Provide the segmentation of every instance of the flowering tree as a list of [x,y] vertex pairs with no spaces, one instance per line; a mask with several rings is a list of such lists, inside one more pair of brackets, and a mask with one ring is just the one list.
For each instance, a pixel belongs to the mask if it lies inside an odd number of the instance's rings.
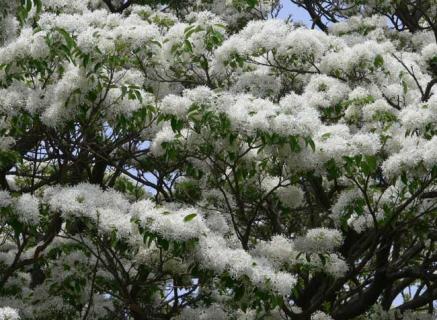
[[0,319],[326,319],[432,319],[437,292],[437,80],[436,7],[435,2],[363,1],[328,1],[295,1],[308,10],[319,30],[305,28],[288,21],[274,19],[280,5],[274,1],[198,1],[24,0],[19,3],[1,0],[0,35]]

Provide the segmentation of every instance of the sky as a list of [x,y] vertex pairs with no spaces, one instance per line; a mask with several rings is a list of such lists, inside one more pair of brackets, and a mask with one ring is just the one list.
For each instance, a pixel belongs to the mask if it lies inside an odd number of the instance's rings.
[[303,9],[292,3],[288,0],[281,0],[281,3],[283,7],[280,12],[278,18],[282,18],[284,19],[291,15],[292,19],[296,22],[302,22],[306,25],[311,27],[311,22],[309,14]]

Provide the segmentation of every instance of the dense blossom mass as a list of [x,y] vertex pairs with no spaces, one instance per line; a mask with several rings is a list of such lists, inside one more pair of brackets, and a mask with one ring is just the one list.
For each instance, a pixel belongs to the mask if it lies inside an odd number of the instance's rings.
[[324,25],[315,2],[293,1],[307,9],[318,28],[314,29],[277,17],[278,1],[173,1],[28,0],[15,3],[1,0],[0,50],[0,320],[35,319],[206,319],[393,320],[433,320],[437,289],[437,20],[437,5],[431,0],[415,25],[410,21],[401,28],[394,20],[399,10],[413,10],[407,0],[404,9],[395,1],[359,1],[344,2],[350,12]]

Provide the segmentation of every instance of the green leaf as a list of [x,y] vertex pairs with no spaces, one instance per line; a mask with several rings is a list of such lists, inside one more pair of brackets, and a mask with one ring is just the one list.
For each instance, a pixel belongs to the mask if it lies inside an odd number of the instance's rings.
[[190,41],[186,40],[184,42],[185,47],[185,51],[189,52],[193,52],[193,49],[191,44]]
[[246,0],[246,2],[249,6],[250,7],[252,8],[256,6],[258,2],[258,0]]
[[401,177],[401,181],[406,185],[408,185],[408,180],[407,176],[405,172],[402,172]]
[[377,160],[375,156],[367,156],[366,159],[367,166],[369,170],[370,173],[374,173],[376,171],[377,167]]
[[190,108],[189,113],[188,111],[187,117],[192,120],[196,120],[197,117],[200,113],[200,108],[196,107],[195,105],[194,107]]
[[27,0],[26,3],[26,11],[29,12],[31,11],[32,7],[32,2],[31,0]]
[[188,222],[194,219],[197,215],[196,213],[191,213],[193,214],[190,214],[186,216],[185,216],[183,221],[186,222]]
[[39,13],[41,12],[42,8],[42,4],[41,0],[34,0],[34,3],[36,7],[36,12]]
[[170,246],[170,242],[169,241],[165,239],[159,238],[157,242],[158,246],[159,246],[165,250],[167,251],[168,250]]
[[18,235],[23,231],[24,227],[22,223],[17,219],[14,217],[9,223],[10,225],[13,229],[16,235]]
[[184,123],[176,118],[174,116],[170,121],[172,129],[176,132],[176,131],[180,131],[183,127]]
[[329,132],[325,133],[321,136],[321,137],[323,141],[325,141],[331,137],[333,135]]
[[402,83],[403,91],[404,95],[406,95],[408,91],[408,85],[407,83],[403,78],[401,82]]
[[384,64],[384,60],[382,56],[378,54],[375,58],[374,61],[374,66],[377,68],[379,68],[383,66]]
[[184,34],[185,34],[185,38],[189,38],[192,34],[198,32],[202,30],[202,29],[199,25],[195,27],[193,26],[189,26],[191,27],[186,28]]
[[68,48],[70,49],[74,47],[75,47],[76,42],[75,41],[72,37],[68,32],[61,28],[57,28],[57,31],[62,35],[66,42]]
[[315,152],[315,148],[316,149],[314,141],[309,137],[307,138],[305,138],[306,145],[309,145],[311,148],[313,152]]
[[0,150],[0,169],[8,168],[17,162],[20,161],[20,157],[21,158],[19,153],[13,150]]

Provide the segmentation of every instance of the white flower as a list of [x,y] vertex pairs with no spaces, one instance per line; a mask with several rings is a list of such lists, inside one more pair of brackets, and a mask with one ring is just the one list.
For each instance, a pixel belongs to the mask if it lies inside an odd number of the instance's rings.
[[154,138],[150,149],[153,155],[157,156],[161,156],[165,154],[165,148],[163,147],[163,143],[171,142],[171,141],[175,139],[176,135],[170,126],[164,126],[155,136],[155,138]]
[[288,187],[282,187],[278,188],[275,192],[278,196],[282,204],[283,204],[287,207],[292,208],[296,208],[303,204],[304,196],[304,192],[299,187],[295,186],[286,186]]
[[317,311],[311,315],[311,320],[332,320],[334,319],[325,313],[321,311]]
[[430,141],[421,138],[413,137],[406,137],[403,141],[403,145],[399,152],[392,154],[382,165],[383,173],[389,178],[393,178],[404,170],[410,170],[416,168],[415,172],[412,173],[420,174],[420,165],[423,164],[428,169],[430,169],[437,164],[437,154],[436,150],[437,142],[437,138],[433,137]]
[[278,54],[286,56],[296,56],[304,60],[316,61],[324,54],[328,47],[329,43],[329,37],[325,33],[318,30],[311,30],[304,28],[299,28],[289,32],[287,36],[283,40],[279,42]]
[[386,55],[394,50],[392,44],[388,42],[384,43],[379,43],[370,39],[369,41],[361,42],[351,47],[346,47],[339,51],[330,53],[324,56],[320,65],[320,69],[328,74],[343,72],[347,75],[352,76],[357,73],[367,74],[374,65],[375,58],[378,56],[385,57]]
[[57,0],[44,0],[43,4],[45,10],[51,10],[56,11],[61,10],[66,13],[82,13],[87,11],[87,1],[79,1]]
[[338,222],[340,217],[346,213],[345,211],[348,206],[352,204],[356,200],[361,198],[362,196],[359,190],[357,189],[349,189],[342,192],[337,200],[331,209],[332,213],[332,217],[336,223],[337,222]]
[[296,240],[295,244],[298,251],[307,252],[317,252],[315,253],[331,252],[335,248],[341,245],[343,241],[343,238],[339,230],[334,229],[318,228],[308,230],[306,235]]
[[437,126],[437,98],[434,94],[427,103],[414,104],[410,105],[403,109],[400,113],[400,119],[402,124],[404,128],[411,131],[415,129],[425,130],[427,126],[433,127]]
[[244,56],[260,49],[271,50],[277,47],[286,36],[290,30],[290,26],[281,20],[270,19],[265,21],[250,21],[243,30],[227,39],[216,51],[215,54],[219,64],[224,64],[231,56],[233,54],[237,53]]
[[361,233],[367,229],[373,226],[373,219],[371,215],[370,214],[366,214],[358,215],[357,213],[353,213],[347,221],[348,226],[355,230],[357,233]]
[[352,144],[355,149],[352,154],[370,155],[374,155],[380,150],[381,146],[380,140],[378,134],[368,133],[359,133],[352,136],[350,140],[350,144]]
[[[84,183],[75,186],[62,188],[60,187],[46,188],[43,199],[53,210],[60,210],[64,216],[85,216],[97,221],[101,212],[106,215],[106,219],[116,220],[116,215],[127,214],[130,206],[128,201],[119,193],[113,190],[103,191],[96,185]],[[115,216],[112,218],[108,217],[111,213]]]
[[226,242],[221,236],[211,233],[206,236],[200,238],[198,252],[200,261],[205,268],[211,269],[220,274],[226,270],[234,277],[239,278],[243,276],[247,276],[255,286],[266,289],[271,289],[280,294],[285,296],[289,294],[296,281],[295,277],[287,273],[275,271],[274,267],[267,259],[260,257],[253,257],[243,249],[233,249],[227,246]]
[[423,60],[429,63],[432,59],[436,59],[437,55],[437,44],[435,43],[431,43],[424,47],[421,53]]
[[294,258],[297,253],[294,248],[294,244],[292,240],[280,235],[276,235],[269,241],[260,241],[253,250],[252,253],[258,256],[264,256],[275,265],[279,266],[285,263],[292,263]]
[[431,140],[425,143],[423,149],[423,160],[425,165],[428,169],[432,169],[433,167],[437,166],[437,136],[434,136]]
[[379,99],[372,103],[364,106],[362,110],[363,112],[363,116],[366,121],[372,122],[375,118],[376,116],[385,114],[392,115],[397,115],[399,111],[395,109],[386,102],[387,101],[383,99]]
[[304,95],[306,101],[310,107],[324,108],[333,107],[346,98],[350,90],[348,86],[344,83],[334,78],[324,75],[317,75],[312,77],[309,83],[307,84]]
[[265,98],[263,97],[273,96],[277,94],[281,87],[280,80],[275,76],[271,74],[269,68],[258,68],[254,71],[246,72],[240,75],[235,83],[232,88],[232,91],[236,93],[241,92],[246,92],[258,97]]
[[20,318],[18,311],[12,308],[5,306],[7,307],[0,307],[0,320],[19,320]]
[[201,105],[205,105],[209,103],[214,96],[214,95],[213,91],[209,88],[205,86],[199,86],[195,88],[190,90],[187,89],[183,91],[183,96],[193,103]]
[[192,102],[189,98],[177,96],[175,95],[168,95],[162,100],[161,105],[161,109],[163,113],[175,115],[181,117],[185,116],[186,115],[189,108],[192,104]]
[[0,190],[0,208],[4,208],[9,206],[12,205],[12,198],[8,191]]
[[143,200],[132,205],[130,212],[133,218],[139,219],[141,225],[153,232],[160,235],[166,239],[170,239],[182,241],[199,238],[208,231],[203,217],[196,209],[192,208],[175,209],[163,207],[157,207],[149,200]]
[[175,320],[224,320],[228,319],[228,316],[221,306],[218,304],[213,304],[207,307],[188,308],[184,308],[180,315],[176,316]]
[[327,256],[325,265],[322,267],[322,271],[326,272],[334,277],[338,278],[344,275],[349,269],[349,268],[347,264],[344,260],[340,258],[338,254],[332,253]]
[[32,58],[36,59],[40,59],[45,57],[49,55],[50,49],[46,42],[46,32],[42,31],[39,32],[33,35],[33,38],[30,45],[30,54]]
[[39,220],[39,200],[34,196],[30,194],[23,194],[16,200],[15,208],[21,220],[27,223],[32,224],[38,224]]
[[8,150],[14,145],[15,141],[16,140],[12,137],[8,136],[2,136],[4,137],[0,137],[0,150]]
[[367,33],[370,29],[379,28],[383,28],[387,27],[387,22],[385,17],[377,15],[373,15],[375,16],[368,17],[354,16],[349,18],[345,21],[335,23],[330,25],[329,29],[331,33],[337,35],[341,35],[347,33],[359,32],[364,29]]

